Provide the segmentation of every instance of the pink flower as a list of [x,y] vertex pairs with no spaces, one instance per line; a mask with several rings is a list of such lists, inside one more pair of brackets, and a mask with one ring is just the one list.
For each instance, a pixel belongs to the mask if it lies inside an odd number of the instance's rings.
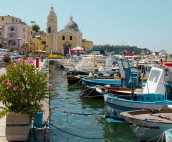
[[7,80],[3,80],[2,83],[3,84],[7,84]]
[[20,88],[18,86],[14,86],[13,89],[15,91],[16,91]]
[[32,64],[34,60],[33,58],[29,58],[25,61],[28,63],[31,63]]
[[50,89],[54,87],[53,86],[52,84],[48,84],[48,88]]
[[18,62],[23,62],[23,60],[24,59],[20,58],[14,61]]
[[12,81],[8,80],[7,84],[10,88],[11,86],[11,82]]
[[2,55],[5,57],[9,57],[10,55],[10,53],[8,52],[6,52]]

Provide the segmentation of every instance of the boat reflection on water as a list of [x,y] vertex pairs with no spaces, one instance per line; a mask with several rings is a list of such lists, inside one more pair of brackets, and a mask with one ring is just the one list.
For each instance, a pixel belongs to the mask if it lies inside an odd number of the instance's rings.
[[[92,98],[86,99],[88,98],[82,98],[81,100],[82,104],[82,108],[88,108],[95,109],[99,109],[104,110],[102,109],[104,105],[104,100],[102,99],[96,99]],[[104,113],[103,111],[102,113]]]
[[138,137],[137,139],[136,135],[131,132],[131,128],[125,123],[113,123],[106,121],[107,120],[103,117],[99,116],[100,117],[96,117],[96,121],[97,125],[101,126],[103,129],[104,135],[103,133],[104,141],[105,142],[139,142]]

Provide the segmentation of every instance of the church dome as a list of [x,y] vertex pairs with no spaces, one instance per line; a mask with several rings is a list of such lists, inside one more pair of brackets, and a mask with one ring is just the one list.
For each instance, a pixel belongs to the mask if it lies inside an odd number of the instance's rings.
[[73,21],[73,17],[70,17],[70,21],[66,24],[65,29],[70,29],[75,31],[79,31],[78,25]]

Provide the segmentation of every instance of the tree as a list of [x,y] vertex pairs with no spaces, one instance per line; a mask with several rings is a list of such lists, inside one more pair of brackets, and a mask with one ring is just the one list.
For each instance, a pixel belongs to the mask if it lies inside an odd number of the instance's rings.
[[32,30],[36,32],[38,32],[40,30],[40,26],[36,24],[35,23],[32,27]]

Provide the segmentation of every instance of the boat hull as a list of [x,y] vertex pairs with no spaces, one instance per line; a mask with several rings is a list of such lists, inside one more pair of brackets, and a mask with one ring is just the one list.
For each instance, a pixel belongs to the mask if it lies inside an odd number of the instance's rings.
[[150,121],[151,122],[147,121],[143,121],[136,119],[125,117],[125,121],[130,125],[133,131],[136,135],[141,141],[147,141],[153,139],[154,139],[154,141],[159,138],[163,134],[165,130],[172,128],[172,124],[159,123]]
[[144,109],[158,109],[168,105],[172,105],[172,101],[167,101],[169,100],[163,101],[146,102],[144,101],[138,101],[123,99],[113,95],[106,95],[108,94],[104,95],[104,99],[107,111],[107,112],[105,113],[110,114],[114,117],[124,118],[120,115],[121,112],[128,111]]
[[110,79],[97,79],[87,78],[83,78],[82,80],[82,84],[85,84],[90,86],[95,85],[93,86],[98,85],[99,85],[103,86],[108,85],[115,87],[117,87],[121,86],[121,81],[120,80]]
[[165,134],[165,136],[166,142],[172,142],[172,129],[171,128],[169,129],[164,132]]
[[76,84],[81,85],[82,84],[81,77],[77,76],[68,76],[70,75],[67,76],[68,84],[72,85]]

